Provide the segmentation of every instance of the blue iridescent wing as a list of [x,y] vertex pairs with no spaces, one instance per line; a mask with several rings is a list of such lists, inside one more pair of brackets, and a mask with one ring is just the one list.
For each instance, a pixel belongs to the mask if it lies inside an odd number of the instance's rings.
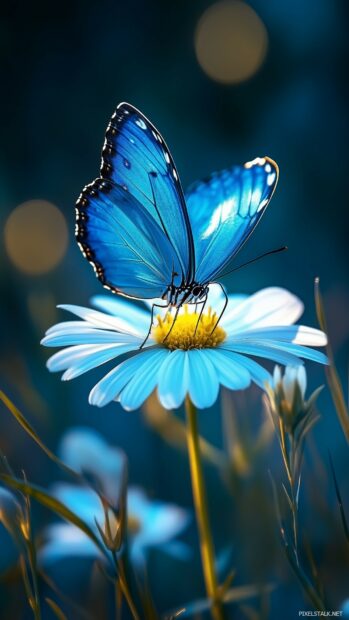
[[178,258],[177,272],[179,268],[184,280],[189,281],[194,271],[194,245],[185,201],[177,170],[169,150],[164,140],[158,131],[142,113],[128,103],[122,103],[117,108],[111,119],[107,129],[102,155],[101,177],[109,179],[114,183],[125,188],[150,214],[163,230],[170,241]]
[[275,162],[268,158],[258,158],[241,166],[235,166],[229,169],[211,175],[206,181],[198,182],[190,187],[186,195],[186,201],[193,234],[195,251],[195,281],[202,284],[215,280],[239,250],[252,232],[263,214],[274,192],[278,178],[278,168]]
[[83,189],[77,203],[76,237],[82,251],[94,268],[96,274],[106,288],[131,297],[142,298],[162,297],[172,279],[172,272],[176,257],[173,247],[160,226],[138,200],[124,188],[104,179],[98,179]]

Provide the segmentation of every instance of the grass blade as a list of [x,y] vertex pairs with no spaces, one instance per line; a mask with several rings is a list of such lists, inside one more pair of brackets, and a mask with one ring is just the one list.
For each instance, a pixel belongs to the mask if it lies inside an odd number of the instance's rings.
[[336,495],[339,507],[344,531],[347,540],[349,543],[349,528],[345,513],[342,499],[339,487],[337,478],[334,467],[333,461],[331,455],[329,455],[329,459],[331,471],[334,483]]
[[103,554],[107,554],[101,542],[89,526],[69,509],[61,502],[47,493],[39,487],[35,485],[10,476],[9,475],[0,473],[0,478],[4,483],[6,485],[34,499],[53,512],[65,520],[73,524],[86,534],[95,544]]
[[[337,415],[347,442],[349,443],[349,414],[340,380],[334,361],[332,349],[330,343],[328,343],[326,349],[330,364],[326,368],[326,374],[329,387]],[[327,325],[323,302],[319,286],[319,278],[315,278],[315,303],[317,316],[320,327],[327,334]]]
[[58,620],[68,620],[67,616],[66,616],[56,603],[51,599],[49,598],[45,598],[46,603],[47,603]]
[[25,431],[43,451],[52,461],[67,473],[72,476],[77,477],[81,480],[81,476],[76,472],[70,468],[59,459],[43,442],[38,435],[34,429],[25,417],[14,404],[6,395],[1,389],[0,392],[0,399],[16,420]]
[[[244,585],[231,588],[226,592],[222,600],[223,604],[239,603],[243,601],[258,597],[264,594],[272,592],[275,588],[274,584],[252,584],[250,585]],[[191,618],[196,614],[198,615],[208,611],[212,608],[212,601],[207,598],[188,603],[175,611],[169,612],[163,616],[164,620],[173,620],[176,618]]]

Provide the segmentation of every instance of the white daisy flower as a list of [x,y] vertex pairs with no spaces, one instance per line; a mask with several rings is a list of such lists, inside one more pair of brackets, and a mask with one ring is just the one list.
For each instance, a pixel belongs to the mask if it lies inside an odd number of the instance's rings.
[[116,366],[96,384],[89,395],[89,403],[100,407],[117,400],[127,410],[138,409],[156,387],[160,403],[167,409],[179,408],[187,394],[197,408],[207,408],[214,404],[221,385],[232,390],[246,389],[252,381],[263,389],[272,379],[270,373],[253,358],[262,358],[282,365],[296,367],[302,365],[302,358],[325,364],[328,360],[323,353],[310,348],[327,345],[326,335],[318,329],[294,324],[303,313],[303,304],[297,297],[284,289],[275,287],[266,288],[252,295],[229,295],[227,307],[219,323],[215,326],[224,301],[219,285],[211,285],[208,308],[200,315],[200,306],[190,305],[182,307],[174,322],[174,315],[166,310],[160,310],[154,320],[151,332],[143,347],[151,319],[149,303],[142,307],[122,297],[96,296],[91,301],[98,310],[72,305],[58,306],[77,316],[80,320],[62,322],[50,328],[41,343],[46,346],[65,348],[52,356],[47,363],[49,370],[54,372],[63,371],[62,380],[69,380],[112,360],[116,360]]

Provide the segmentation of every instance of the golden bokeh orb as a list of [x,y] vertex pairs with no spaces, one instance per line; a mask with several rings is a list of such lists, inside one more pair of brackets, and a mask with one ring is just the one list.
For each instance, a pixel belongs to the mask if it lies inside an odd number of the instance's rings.
[[11,212],[5,224],[4,233],[5,246],[8,256],[16,268],[28,275],[39,275],[47,273],[57,266],[65,254],[68,242],[68,233],[66,221],[61,211],[53,204],[44,200],[31,200],[21,204]]
[[268,45],[268,37],[266,29],[261,19],[249,5],[239,0],[221,0],[208,8],[201,17],[197,25],[195,35],[195,49],[198,62],[205,73],[213,80],[226,84],[233,84],[247,80],[257,72],[265,58]]

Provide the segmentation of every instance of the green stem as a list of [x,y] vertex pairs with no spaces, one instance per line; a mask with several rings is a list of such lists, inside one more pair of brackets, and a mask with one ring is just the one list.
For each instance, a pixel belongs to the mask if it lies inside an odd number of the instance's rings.
[[140,620],[140,617],[133,601],[131,593],[129,589],[122,561],[119,561],[115,552],[112,553],[115,568],[116,572],[115,580],[115,598],[117,601],[117,582],[119,585],[122,593],[127,603],[132,616],[133,620]]
[[296,486],[298,484],[297,478],[300,474],[295,465],[296,446],[294,437],[291,433],[287,444],[286,439],[287,432],[281,420],[280,419],[280,442],[282,454],[289,483],[289,487],[291,504],[292,529],[293,533],[293,547],[290,548],[285,538],[284,541],[286,554],[291,565],[305,592],[312,603],[315,610],[322,611],[326,611],[326,606],[321,594],[314,583],[308,577],[300,561],[299,554],[299,539],[298,516],[298,508],[296,496],[297,491]]
[[216,620],[223,620],[224,617],[222,605],[219,594],[219,588],[216,574],[214,556],[214,549],[208,514],[206,492],[200,450],[196,408],[187,395],[185,403],[186,414],[187,418],[187,440],[190,465],[192,489],[197,523],[199,532],[202,565],[207,595],[212,601],[212,617]]
[[31,539],[28,543],[28,557],[30,566],[33,585],[35,600],[35,605],[34,614],[35,620],[41,620],[41,613],[39,593],[38,579],[37,574],[36,557],[36,553],[34,545]]
[[290,460],[291,464],[290,469],[290,486],[292,509],[293,535],[294,537],[294,548],[297,565],[299,565],[298,544],[299,537],[298,530],[298,509],[295,490],[297,482],[296,480],[295,469],[294,462],[295,464],[295,447],[294,438],[291,434],[290,440],[291,444],[291,456]]

